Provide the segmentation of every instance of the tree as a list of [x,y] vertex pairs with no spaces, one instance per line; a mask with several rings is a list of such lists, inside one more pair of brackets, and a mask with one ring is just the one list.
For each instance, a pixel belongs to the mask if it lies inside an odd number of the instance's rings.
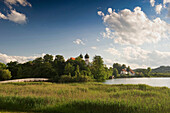
[[125,69],[126,67],[126,65],[124,63],[122,66],[122,69]]
[[66,65],[64,70],[64,74],[68,75],[72,75],[73,77],[75,67],[69,63],[67,64]]
[[11,72],[7,69],[0,69],[0,80],[6,80],[11,78],[12,76],[11,77]]
[[33,62],[33,64],[38,65],[43,63],[43,58],[41,57],[39,57],[32,61]]
[[83,55],[81,54],[78,56],[82,59],[83,59]]
[[114,63],[113,65],[113,69],[116,68],[116,70],[117,68],[119,75],[122,69],[122,66],[119,64],[118,63]]
[[118,74],[118,71],[115,67],[113,70],[113,74],[115,78],[116,78]]
[[104,64],[103,58],[102,60],[101,56],[96,56],[93,58],[92,67],[92,74],[93,74],[95,79],[100,80],[105,80],[106,78],[106,74],[104,66],[103,62]]
[[43,57],[44,61],[45,62],[49,62],[49,63],[53,62],[53,56],[48,54],[47,54]]
[[0,62],[0,69],[6,69],[6,65],[5,64]]
[[152,70],[149,66],[146,71],[147,71],[147,76],[150,76],[150,73]]
[[79,65],[78,64],[76,68],[75,75],[76,77],[80,77],[81,74],[80,73]]
[[53,65],[53,66],[55,70],[58,74],[60,76],[64,74],[65,62],[65,60],[63,56],[61,55],[56,55],[55,58]]
[[127,72],[131,71],[130,70],[130,66],[127,67]]
[[13,78],[17,78],[17,74],[19,66],[19,63],[16,61],[12,62],[12,61],[9,63],[7,63],[7,70],[8,68],[11,73],[12,77]]

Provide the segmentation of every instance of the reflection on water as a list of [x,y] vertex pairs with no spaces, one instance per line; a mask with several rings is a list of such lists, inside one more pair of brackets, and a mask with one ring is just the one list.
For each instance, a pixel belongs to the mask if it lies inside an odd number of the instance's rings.
[[115,79],[107,80],[103,83],[106,84],[146,84],[152,86],[158,86],[162,87],[165,86],[169,88],[170,88],[170,77],[161,77],[163,78],[159,77],[157,78],[123,78]]

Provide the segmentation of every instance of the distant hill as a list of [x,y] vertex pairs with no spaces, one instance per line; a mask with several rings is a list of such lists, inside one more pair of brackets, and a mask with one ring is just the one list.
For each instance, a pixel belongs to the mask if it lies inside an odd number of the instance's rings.
[[152,68],[152,73],[170,73],[170,66],[160,66],[160,67],[153,69]]
[[[152,69],[151,73],[170,73],[170,66],[160,66],[160,67],[153,69]],[[132,71],[139,72],[143,72],[144,73],[146,69],[142,68],[137,68],[139,69],[135,69]]]

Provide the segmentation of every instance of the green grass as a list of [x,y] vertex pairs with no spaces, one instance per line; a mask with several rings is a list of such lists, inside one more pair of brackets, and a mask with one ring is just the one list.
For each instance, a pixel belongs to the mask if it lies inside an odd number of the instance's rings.
[[107,85],[100,83],[93,82],[85,83],[79,83],[59,84],[43,82],[27,82],[25,83],[16,83],[0,84],[0,111],[7,112],[33,112],[56,113],[170,113],[170,89],[166,87],[153,87],[146,85]]

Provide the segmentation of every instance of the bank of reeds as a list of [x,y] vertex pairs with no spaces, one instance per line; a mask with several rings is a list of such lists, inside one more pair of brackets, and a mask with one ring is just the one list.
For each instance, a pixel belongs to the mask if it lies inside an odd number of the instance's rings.
[[78,83],[60,84],[40,82],[28,82],[26,83],[16,83],[0,84],[0,111],[27,112],[34,112],[57,113],[113,113],[166,113],[170,112],[170,89],[165,87],[153,87],[145,85],[103,85],[105,84],[91,82],[87,83]]

